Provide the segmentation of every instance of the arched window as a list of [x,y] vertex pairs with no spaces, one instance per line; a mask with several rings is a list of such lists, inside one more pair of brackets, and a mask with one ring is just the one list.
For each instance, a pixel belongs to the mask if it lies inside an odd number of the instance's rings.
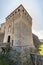
[[8,36],[8,43],[10,43],[10,36]]

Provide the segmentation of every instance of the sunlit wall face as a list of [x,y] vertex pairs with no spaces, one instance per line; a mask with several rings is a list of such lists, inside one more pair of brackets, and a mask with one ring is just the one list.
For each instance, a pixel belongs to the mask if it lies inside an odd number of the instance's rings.
[[[31,27],[29,24],[28,26],[22,21],[18,21],[18,22],[14,24],[14,44],[12,45],[17,46],[27,46],[34,47],[33,42],[32,36]],[[29,22],[30,22],[30,21],[29,20]]]

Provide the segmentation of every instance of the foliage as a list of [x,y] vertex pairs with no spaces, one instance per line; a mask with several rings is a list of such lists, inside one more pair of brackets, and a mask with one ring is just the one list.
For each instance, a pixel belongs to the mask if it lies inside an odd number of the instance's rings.
[[6,54],[11,50],[10,43],[8,43],[6,47],[2,47],[2,54],[6,55],[4,54]]
[[[26,47],[17,47],[11,48],[9,44],[8,44],[6,48],[5,47],[5,51],[4,56],[6,60],[9,64],[10,65],[32,65],[32,61],[30,57],[30,49],[29,49]],[[5,65],[5,64],[4,63],[4,65]]]
[[38,49],[40,50],[38,51],[40,55],[43,55],[43,44],[40,44]]
[[9,52],[11,50],[10,43],[8,43],[8,45],[6,47],[6,51]]
[[0,65],[9,65],[9,62],[8,62],[6,57],[5,57],[10,50],[11,48],[9,42],[8,44],[4,49],[2,46],[2,52],[0,54]]
[[0,53],[0,65],[9,65],[4,56]]

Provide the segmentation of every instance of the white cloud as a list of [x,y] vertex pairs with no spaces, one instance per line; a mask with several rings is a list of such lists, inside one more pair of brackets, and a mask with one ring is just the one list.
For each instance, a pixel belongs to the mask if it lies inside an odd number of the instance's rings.
[[37,31],[39,30],[32,30],[33,33],[38,36],[39,39],[43,39],[43,30]]
[[38,33],[38,37],[41,39],[43,39],[43,31],[39,31]]

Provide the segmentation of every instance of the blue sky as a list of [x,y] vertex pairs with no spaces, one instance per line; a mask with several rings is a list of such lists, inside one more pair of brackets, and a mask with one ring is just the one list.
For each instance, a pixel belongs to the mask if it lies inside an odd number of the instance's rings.
[[16,8],[21,4],[22,4],[31,16],[32,18],[32,24],[33,22],[32,28],[32,32],[36,34],[39,38],[43,38],[43,0],[0,0],[0,24],[5,22],[5,18],[14,10],[16,9],[14,8]]

